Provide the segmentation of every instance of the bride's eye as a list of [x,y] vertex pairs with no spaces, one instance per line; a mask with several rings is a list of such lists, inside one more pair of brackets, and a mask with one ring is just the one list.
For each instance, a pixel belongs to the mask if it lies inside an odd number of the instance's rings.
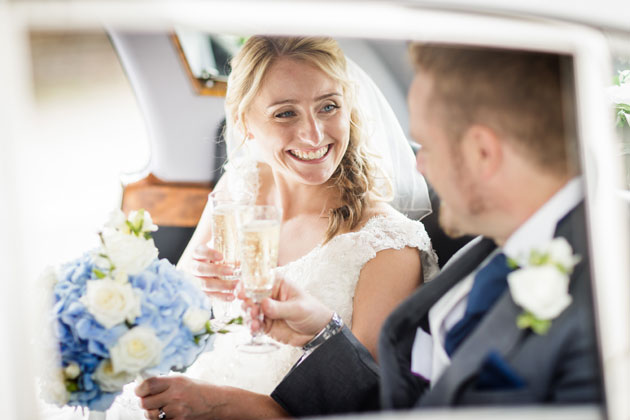
[[332,112],[336,109],[337,109],[341,108],[337,105],[333,103],[328,103],[330,104],[326,104],[322,109],[323,112],[328,113]]
[[275,114],[274,117],[279,118],[287,118],[292,117],[296,115],[294,111],[293,111],[287,110],[289,111],[283,111]]

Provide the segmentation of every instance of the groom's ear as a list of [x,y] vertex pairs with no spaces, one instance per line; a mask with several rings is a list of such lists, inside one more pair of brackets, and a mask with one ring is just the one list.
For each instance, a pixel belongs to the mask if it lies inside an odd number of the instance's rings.
[[494,130],[484,125],[478,124],[474,124],[466,129],[461,139],[461,150],[468,168],[474,176],[481,180],[486,180],[497,174],[500,169],[503,159],[502,141]]

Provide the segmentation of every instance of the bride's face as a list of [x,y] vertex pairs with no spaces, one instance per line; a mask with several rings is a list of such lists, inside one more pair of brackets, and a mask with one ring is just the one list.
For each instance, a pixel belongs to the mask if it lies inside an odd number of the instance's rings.
[[293,59],[281,58],[274,62],[267,71],[258,93],[245,116],[248,139],[257,143],[257,148],[263,159],[274,171],[292,180],[309,185],[320,185],[328,181],[338,166],[348,146],[350,130],[350,111],[343,95],[342,85],[311,64]]

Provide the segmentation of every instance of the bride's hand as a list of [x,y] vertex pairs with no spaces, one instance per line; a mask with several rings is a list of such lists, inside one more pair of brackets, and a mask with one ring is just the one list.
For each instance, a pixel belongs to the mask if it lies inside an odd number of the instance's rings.
[[233,270],[230,266],[220,263],[224,256],[219,252],[211,248],[206,244],[201,244],[194,249],[190,266],[190,273],[200,279],[204,284],[204,290],[209,296],[218,297],[224,300],[234,300],[234,290],[239,281],[228,280],[224,280],[220,277],[233,274]]
[[221,399],[217,392],[218,388],[206,383],[196,381],[183,376],[171,376],[167,377],[155,377],[145,380],[137,387],[135,392],[141,399],[142,408],[146,410],[145,417],[152,419],[159,419],[160,409],[166,414],[166,418],[190,419],[215,418],[214,412],[221,403]]
[[[264,330],[268,335],[281,342],[295,346],[302,346],[308,342],[328,324],[332,317],[333,311],[325,306],[315,298],[282,278],[278,277],[275,284],[271,297],[263,300],[261,306],[265,318],[264,323]],[[252,311],[252,319],[256,319],[258,308],[251,300],[246,298],[244,291],[239,291],[239,298],[244,300],[244,308]],[[251,330],[255,331],[260,327],[256,321],[252,321]]]

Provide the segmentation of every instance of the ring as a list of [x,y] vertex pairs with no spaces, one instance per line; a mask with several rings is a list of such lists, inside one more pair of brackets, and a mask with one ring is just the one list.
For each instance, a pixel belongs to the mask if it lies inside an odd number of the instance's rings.
[[159,420],[163,420],[166,419],[166,414],[163,409],[164,408],[160,408],[159,411],[158,418]]

